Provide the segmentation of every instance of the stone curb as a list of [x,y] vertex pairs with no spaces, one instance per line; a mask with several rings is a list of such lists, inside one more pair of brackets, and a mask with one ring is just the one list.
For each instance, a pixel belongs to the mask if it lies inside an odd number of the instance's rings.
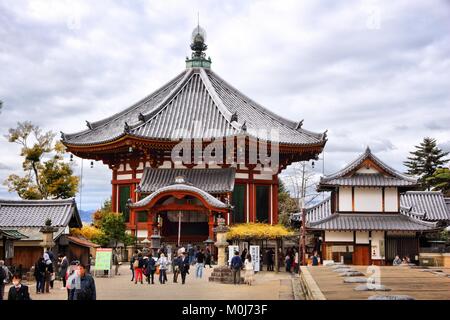
[[297,274],[291,279],[292,281],[292,286],[294,298],[294,300],[304,300],[305,298],[304,289],[302,288],[301,279],[299,275]]
[[316,282],[313,278],[308,269],[306,266],[301,266],[301,273],[300,278],[302,283],[305,290],[305,296],[307,300],[326,300],[325,296],[323,294],[319,288]]

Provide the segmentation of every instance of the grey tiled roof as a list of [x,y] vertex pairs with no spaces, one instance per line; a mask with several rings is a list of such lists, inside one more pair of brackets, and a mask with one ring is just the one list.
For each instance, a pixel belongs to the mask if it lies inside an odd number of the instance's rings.
[[445,200],[448,210],[449,213],[450,211],[450,198],[445,198]]
[[[311,207],[306,210],[307,217],[306,220],[311,222],[316,221],[318,221],[327,217],[331,215],[331,201],[330,196],[319,203]],[[301,211],[300,213],[296,213],[292,214],[291,219],[294,221],[302,221],[302,216]]]
[[146,167],[139,185],[141,193],[151,193],[163,187],[173,184],[177,176],[183,176],[186,181],[196,187],[210,193],[217,193],[232,192],[234,188],[235,172],[235,168],[217,169],[170,169],[152,168]]
[[[20,240],[23,241],[41,241],[43,240],[43,236],[42,232],[40,232],[41,227],[15,227],[17,228],[13,228],[16,230],[27,237],[27,238]],[[59,238],[64,232],[66,228],[64,227],[57,227],[56,226],[57,230],[53,235],[53,239],[55,240]]]
[[[364,153],[357,158],[342,169],[333,174],[321,177],[319,184],[319,189],[323,186],[336,186],[340,185],[349,186],[353,185],[358,186],[414,186],[418,184],[418,179],[401,173],[387,165],[372,153],[368,146]],[[354,174],[350,176],[349,175],[352,171],[358,168],[366,159],[370,159],[389,174],[389,177],[382,174]]]
[[400,204],[402,209],[405,213],[417,216],[421,216],[423,220],[432,221],[440,221],[438,220],[450,221],[450,212],[449,208],[446,204],[442,192],[426,191],[409,191],[400,196]]
[[384,187],[393,187],[410,186],[415,184],[415,182],[403,179],[393,177],[385,176],[381,174],[355,174],[349,177],[341,177],[332,179],[322,180],[321,183],[330,186],[361,186]]
[[210,194],[205,191],[193,186],[182,183],[174,184],[160,188],[146,197],[139,201],[131,205],[131,207],[143,207],[150,203],[152,200],[160,194],[169,191],[186,191],[195,193],[199,195],[209,204],[214,207],[219,208],[227,208],[228,206]]
[[312,229],[323,230],[353,230],[360,231],[379,230],[388,231],[386,230],[395,231],[419,231],[432,230],[436,228],[436,223],[427,222],[416,219],[400,214],[388,214],[384,213],[378,214],[356,213],[346,214],[340,213],[336,213],[323,220],[309,223],[308,227]]
[[268,131],[275,129],[279,129],[279,137],[271,140],[293,145],[323,145],[326,140],[326,134],[315,133],[302,129],[300,123],[285,119],[273,113],[242,94],[211,71],[203,68],[189,68],[170,82],[153,94],[125,110],[101,121],[88,124],[90,129],[77,133],[63,135],[63,141],[68,144],[75,145],[89,145],[107,142],[117,139],[125,135],[157,140],[168,140],[181,137],[198,138],[218,138],[246,134],[266,140],[266,135],[260,132],[261,128]]
[[82,227],[81,219],[78,212],[74,198],[69,199],[59,200],[0,200],[0,228],[5,229],[11,227],[34,227],[41,227],[45,225],[45,221],[49,218],[52,222],[52,226],[59,227],[64,227],[68,226],[73,227]]
[[1,229],[0,227],[0,238],[4,237],[8,239],[18,240],[21,239],[27,238],[27,236],[21,233],[17,230],[13,229]]

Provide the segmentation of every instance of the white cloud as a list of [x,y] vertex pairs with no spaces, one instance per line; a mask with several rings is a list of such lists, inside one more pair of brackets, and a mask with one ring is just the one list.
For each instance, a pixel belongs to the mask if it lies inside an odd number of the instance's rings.
[[[450,134],[448,114],[450,110],[450,94],[447,87],[450,82],[450,10],[446,1],[351,1],[347,2],[311,1],[256,1],[134,1],[129,3],[121,1],[0,1],[0,99],[5,102],[0,118],[0,133],[4,133],[18,121],[31,120],[48,130],[71,132],[85,129],[84,120],[99,120],[132,104],[147,95],[183,70],[185,56],[190,54],[189,38],[200,11],[200,22],[208,32],[208,54],[213,60],[213,70],[244,93],[273,111],[291,119],[305,119],[304,128],[320,132],[329,128],[329,140],[326,150],[326,172],[337,170],[364,150],[366,145],[397,169],[403,170],[402,163],[411,148],[425,136],[435,137],[443,146],[448,144]],[[110,193],[110,178],[108,170],[97,165],[85,170],[83,209],[97,208]],[[0,161],[0,182],[11,172],[21,171],[17,148],[0,138]],[[10,197],[4,186],[0,186],[0,197]]]

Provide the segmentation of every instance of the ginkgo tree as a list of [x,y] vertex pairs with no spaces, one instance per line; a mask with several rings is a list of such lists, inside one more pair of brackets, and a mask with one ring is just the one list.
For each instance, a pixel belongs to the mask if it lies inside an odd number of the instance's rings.
[[64,161],[65,146],[59,141],[55,142],[55,133],[49,131],[43,132],[41,128],[28,121],[18,123],[16,128],[11,128],[5,136],[9,142],[19,144],[21,147],[22,167],[24,171],[24,175],[11,174],[4,182],[10,192],[16,192],[22,199],[62,199],[74,197],[78,191],[79,177],[74,176],[72,166]]

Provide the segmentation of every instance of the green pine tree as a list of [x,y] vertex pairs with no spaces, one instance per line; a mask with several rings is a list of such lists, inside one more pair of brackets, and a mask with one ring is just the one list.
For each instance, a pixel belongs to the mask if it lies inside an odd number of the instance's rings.
[[444,159],[450,152],[444,152],[439,148],[437,146],[436,139],[425,137],[420,144],[415,146],[416,150],[411,152],[409,157],[406,158],[409,159],[403,163],[408,168],[407,173],[413,175],[419,176],[422,188],[430,190],[432,185],[429,179],[435,172],[439,168],[446,164],[450,159]]
[[450,168],[438,168],[431,177],[427,178],[427,180],[431,185],[433,190],[438,190],[443,192],[445,196],[449,196],[450,198]]

